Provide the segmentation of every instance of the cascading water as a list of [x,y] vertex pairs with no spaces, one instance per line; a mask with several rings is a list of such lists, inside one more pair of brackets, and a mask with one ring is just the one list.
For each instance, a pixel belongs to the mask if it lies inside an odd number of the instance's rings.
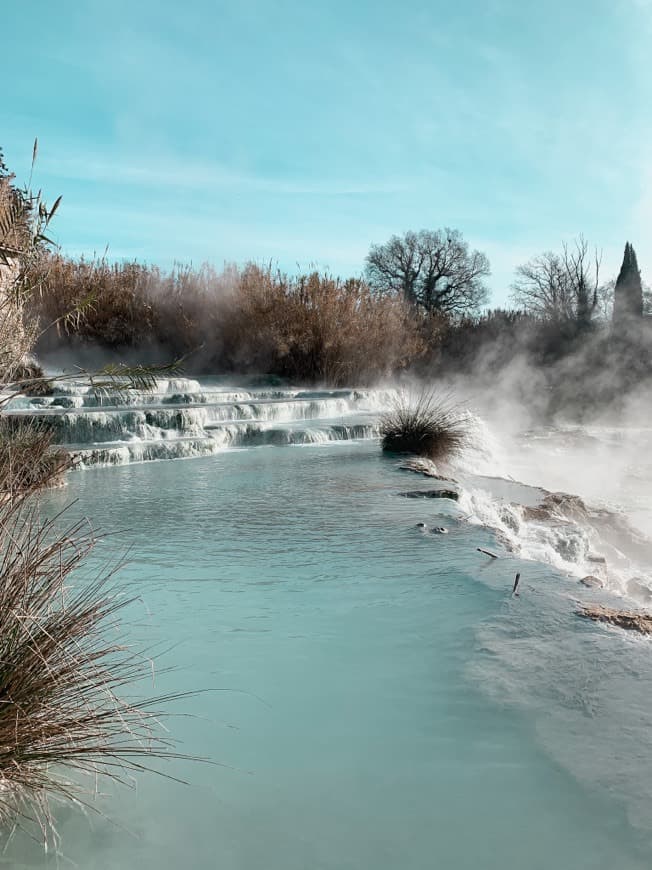
[[373,390],[346,390],[320,391],[264,389],[254,390],[229,389],[197,381],[176,379],[159,381],[153,391],[128,390],[118,393],[96,390],[84,383],[55,382],[53,396],[36,398],[18,397],[10,402],[7,415],[32,420],[53,428],[55,442],[72,451],[81,466],[118,464],[155,459],[183,458],[210,455],[228,447],[319,444],[377,437],[377,411],[387,405],[393,391]]

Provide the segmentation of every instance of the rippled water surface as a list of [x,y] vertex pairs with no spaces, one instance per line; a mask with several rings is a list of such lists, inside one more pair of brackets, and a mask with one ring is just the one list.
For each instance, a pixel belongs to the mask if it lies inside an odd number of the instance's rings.
[[[107,563],[130,548],[121,579],[141,596],[124,628],[131,643],[169,648],[161,663],[175,666],[173,673],[160,674],[152,691],[211,689],[174,708],[185,715],[167,723],[185,752],[212,757],[216,765],[175,762],[158,766],[189,785],[150,775],[139,776],[136,789],[111,789],[96,803],[103,815],[86,817],[68,808],[57,813],[64,855],[84,870],[128,868],[143,870],[277,870],[434,868],[636,870],[651,867],[650,646],[578,621],[573,612],[577,587],[541,564],[484,558],[475,548],[495,545],[488,531],[466,524],[454,502],[400,498],[396,493],[429,483],[400,471],[372,442],[230,451],[200,459],[77,472],[67,488],[47,496],[48,511],[77,498],[70,515],[85,514],[113,537],[98,546],[93,560]],[[16,835],[4,859],[12,867],[55,865],[38,846]],[[450,529],[448,535],[421,534],[414,526],[420,520]],[[521,599],[509,596],[514,570],[523,572]]]

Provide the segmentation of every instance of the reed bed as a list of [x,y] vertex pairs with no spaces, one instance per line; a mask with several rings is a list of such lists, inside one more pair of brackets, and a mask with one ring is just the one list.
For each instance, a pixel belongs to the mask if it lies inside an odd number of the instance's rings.
[[42,335],[38,348],[46,354],[64,349],[79,354],[94,348],[110,354],[112,358],[130,358],[137,349],[139,360],[155,361],[186,356],[188,369],[196,373],[211,372],[265,373],[297,381],[337,386],[369,383],[405,368],[425,351],[422,318],[401,298],[377,295],[360,279],[341,280],[317,271],[295,277],[251,263],[240,269],[230,265],[218,273],[208,265],[195,269],[177,266],[166,274],[155,267],[134,263],[110,264],[104,261],[73,260],[49,253],[33,266],[33,280],[41,289],[32,299],[30,313],[41,325],[56,324]]

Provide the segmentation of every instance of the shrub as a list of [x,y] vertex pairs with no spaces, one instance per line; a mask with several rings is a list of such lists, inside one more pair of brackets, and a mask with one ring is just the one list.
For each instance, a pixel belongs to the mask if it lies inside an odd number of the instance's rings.
[[135,346],[151,337],[154,327],[154,312],[149,299],[150,285],[158,281],[158,270],[135,263],[110,264],[104,260],[72,260],[57,254],[44,253],[33,265],[30,276],[31,283],[39,288],[40,292],[31,297],[32,314],[48,331],[42,343],[46,348],[59,337],[76,335],[84,341],[97,343],[111,349]]
[[0,417],[0,499],[13,498],[24,492],[29,493],[51,486],[58,485],[62,482],[65,473],[71,466],[70,454],[62,449],[52,446],[53,432],[46,426],[22,421],[20,418]]
[[39,397],[52,395],[54,391],[51,380],[46,377],[45,373],[39,363],[30,355],[26,355],[18,365],[12,372],[12,377],[21,393],[30,396]]
[[455,404],[446,396],[442,397],[430,391],[424,390],[413,396],[407,393],[400,394],[391,409],[381,417],[380,426],[382,449],[388,452],[412,454],[430,459],[436,462],[452,459],[464,449],[468,442],[468,430],[465,413],[460,405]]

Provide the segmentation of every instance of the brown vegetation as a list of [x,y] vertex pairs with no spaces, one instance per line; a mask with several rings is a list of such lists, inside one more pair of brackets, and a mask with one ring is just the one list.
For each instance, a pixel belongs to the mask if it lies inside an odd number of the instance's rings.
[[219,274],[206,265],[199,270],[177,267],[169,273],[134,263],[115,264],[71,260],[57,255],[43,257],[34,268],[34,280],[42,288],[31,309],[42,324],[57,324],[40,342],[43,352],[58,347],[78,348],[88,345],[124,353],[134,348],[151,358],[188,356],[187,367],[190,371],[268,373],[299,381],[337,385],[367,383],[406,367],[424,352],[423,321],[402,298],[375,295],[361,279],[341,280],[315,272],[295,278],[251,264],[240,270],[232,267]]
[[112,586],[110,573],[92,580],[78,573],[96,540],[87,520],[62,528],[63,516],[43,520],[35,497],[42,488],[59,483],[70,462],[68,454],[52,448],[49,429],[0,416],[0,663],[0,825],[39,823],[45,843],[57,846],[50,805],[51,797],[83,803],[91,798],[98,774],[121,782],[128,772],[145,769],[153,759],[176,755],[169,740],[160,736],[156,706],[170,698],[125,701],[118,695],[123,688],[152,674],[150,660],[123,646],[116,617],[131,601]]
[[28,325],[44,330],[36,350],[51,363],[96,366],[108,361],[157,363],[183,358],[186,372],[193,374],[263,374],[307,384],[366,385],[406,370],[424,381],[469,375],[491,390],[504,381],[512,398],[545,420],[558,415],[587,418],[609,406],[615,414],[627,393],[652,377],[652,318],[642,314],[616,334],[609,320],[614,289],[600,280],[600,258],[582,237],[558,254],[545,254],[518,268],[513,292],[526,311],[477,311],[485,296],[483,280],[489,267],[483,254],[470,250],[459,233],[451,231],[410,233],[373,248],[367,260],[367,282],[357,279],[341,280],[324,273],[289,276],[254,264],[222,270],[176,266],[167,272],[145,264],[76,260],[46,253],[28,263],[27,282],[39,291],[30,298]]
[[156,715],[151,706],[164,698],[144,704],[121,701],[117,692],[148,674],[149,663],[120,646],[115,617],[130,602],[107,587],[107,579],[71,583],[71,573],[81,565],[94,542],[86,521],[61,531],[58,520],[43,521],[25,490],[18,499],[5,499],[0,506],[0,522],[3,532],[0,559],[0,759],[0,824],[33,819],[40,823],[46,842],[54,837],[49,804],[50,797],[85,801],[79,774],[95,777],[101,773],[119,781],[127,771],[142,769],[143,757],[162,757],[173,753],[167,741],[155,738],[152,729]]
[[337,386],[368,382],[406,367],[423,347],[409,307],[397,298],[376,298],[361,280],[340,281],[317,273],[290,279],[249,265],[243,272],[230,302],[223,313],[222,336],[224,357],[235,370],[267,371],[294,380],[325,383]]
[[14,185],[12,175],[0,173],[0,250],[7,256],[17,256],[23,252],[29,247],[31,239],[28,201]]
[[62,449],[53,447],[53,433],[48,427],[30,422],[22,422],[20,418],[0,417],[0,500],[14,500],[23,493],[33,493],[40,489],[60,485],[66,472],[71,466],[70,454]]

